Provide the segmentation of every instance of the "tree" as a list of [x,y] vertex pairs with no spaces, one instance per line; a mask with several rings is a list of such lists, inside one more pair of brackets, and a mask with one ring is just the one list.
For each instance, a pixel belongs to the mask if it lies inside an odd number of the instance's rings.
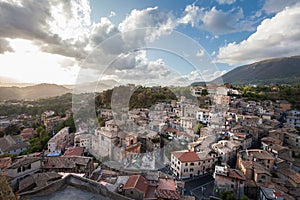
[[199,122],[198,122],[196,126],[194,128],[194,133],[200,136],[201,132],[201,128],[203,128],[203,124]]
[[18,125],[14,124],[12,124],[10,125],[4,129],[4,131],[6,135],[16,135],[20,133],[21,131],[21,130]]
[[223,191],[222,193],[221,191],[221,196],[222,200],[236,200],[235,196],[233,192],[234,191]]
[[207,90],[208,89],[202,89],[201,94],[201,96],[205,96],[209,94]]
[[243,196],[238,200],[250,200],[247,196]]

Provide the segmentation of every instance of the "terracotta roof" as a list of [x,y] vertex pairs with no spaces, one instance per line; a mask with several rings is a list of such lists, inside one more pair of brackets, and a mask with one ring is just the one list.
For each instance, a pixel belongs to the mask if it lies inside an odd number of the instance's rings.
[[300,173],[297,172],[291,169],[287,168],[285,169],[279,169],[278,172],[286,176],[290,179],[294,181],[296,183],[300,183]]
[[41,160],[43,158],[39,157],[25,157],[21,159],[12,164],[9,168],[11,169],[15,169],[25,165],[33,163]]
[[131,175],[126,183],[123,188],[124,190],[129,189],[135,189],[142,193],[146,194],[147,192],[148,186],[148,182],[143,176],[139,175]]
[[176,158],[182,162],[196,162],[201,160],[197,154],[196,152],[192,151],[174,151],[176,152],[172,152],[172,153]]
[[156,191],[156,196],[157,198],[170,199],[180,199],[180,195],[178,191],[176,189],[176,184],[174,180],[172,179],[159,179],[158,184]]
[[71,148],[68,148],[66,152],[65,151],[64,156],[82,156],[84,148],[85,147],[75,147]]
[[4,152],[8,150],[6,149],[9,149],[12,145],[16,144],[16,143],[10,135],[6,136],[5,136],[1,138],[0,139],[0,149]]
[[47,169],[71,169],[76,167],[76,165],[87,166],[88,164],[92,159],[91,157],[75,156],[64,156],[60,157],[49,157],[45,158],[44,163],[44,168]]
[[243,173],[239,170],[234,169],[230,169],[229,172],[228,177],[241,180],[246,180],[246,179]]
[[156,192],[156,197],[160,199],[160,198],[165,199],[171,199],[176,200],[174,199],[178,200],[180,199],[180,195],[178,191],[167,190],[163,190],[157,189]]
[[12,161],[11,157],[3,157],[5,158],[0,158],[0,169],[7,167],[11,165]]
[[176,184],[174,180],[172,179],[159,179],[158,184],[158,189],[165,190],[176,190]]
[[264,150],[258,149],[253,149],[249,150],[246,150],[248,155],[251,155],[252,154],[255,158],[264,160],[266,159],[271,160],[275,160],[275,158],[268,152]]

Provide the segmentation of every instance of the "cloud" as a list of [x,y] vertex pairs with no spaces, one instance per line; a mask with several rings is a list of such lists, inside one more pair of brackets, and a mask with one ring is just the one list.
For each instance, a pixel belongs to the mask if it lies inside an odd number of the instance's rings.
[[14,39],[18,38],[30,40],[36,45],[40,47],[42,51],[81,59],[86,56],[83,50],[86,44],[86,35],[88,32],[88,27],[90,23],[89,8],[88,1],[80,1],[80,3],[76,3],[75,1],[41,1],[27,0],[25,1],[20,1],[19,4],[13,4],[5,2],[0,2],[0,38],[7,38]]
[[110,18],[116,16],[116,13],[113,11],[111,11],[109,16]]
[[[119,29],[123,34],[124,39],[131,41],[136,40],[137,43],[148,41],[152,41],[156,38],[164,34],[168,34],[174,29],[176,25],[176,21],[171,13],[162,12],[156,7],[152,7],[154,8],[149,8],[141,10],[135,10],[137,9],[132,10],[130,14],[119,24]],[[133,35],[131,31],[138,29],[147,28],[152,28],[155,27],[156,29],[155,31],[151,30],[151,32],[145,31],[138,31]],[[126,35],[127,31],[131,33],[131,35]]]
[[37,1],[28,0],[28,1],[22,1],[22,5],[15,5],[5,2],[0,2],[0,37],[13,38],[35,39],[46,40],[50,40],[51,36],[46,32],[48,29],[47,23],[47,19],[51,19],[51,15],[49,11],[50,6],[48,2]]
[[215,0],[220,4],[228,4],[229,5],[235,3],[236,0]]
[[265,2],[262,9],[268,14],[276,13],[281,11],[288,7],[292,6],[299,2],[299,0],[265,0]]
[[5,39],[0,38],[0,54],[1,54],[5,52],[13,52],[13,50],[8,41]]
[[102,42],[106,39],[118,33],[119,33],[118,29],[108,18],[102,17],[100,20],[100,22],[93,25],[92,34],[91,32],[90,39],[94,46],[95,46]]
[[227,45],[219,49],[219,53],[217,57],[217,61],[221,63],[236,64],[243,64],[269,58],[288,56],[300,54],[300,20],[300,4],[298,4],[293,7],[287,8],[280,12],[270,19],[265,19],[257,28],[256,32],[254,33],[245,40],[239,43],[234,42]]
[[205,54],[204,50],[200,50],[196,53],[196,57],[202,58]]
[[218,10],[215,6],[209,10],[206,10],[197,6],[194,4],[191,5],[187,5],[185,9],[184,14],[178,21],[179,24],[189,24],[193,27],[212,33],[214,35],[220,35],[237,32],[253,30],[253,21],[245,19],[242,8],[239,8],[227,11]]

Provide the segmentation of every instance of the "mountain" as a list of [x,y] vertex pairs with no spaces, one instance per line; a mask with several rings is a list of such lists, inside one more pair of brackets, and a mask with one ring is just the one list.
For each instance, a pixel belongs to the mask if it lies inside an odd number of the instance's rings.
[[55,96],[59,96],[69,92],[72,92],[72,90],[68,89],[65,87],[59,85],[53,84],[38,84],[36,85],[29,86],[23,87],[15,87],[17,86],[11,87],[0,87],[0,100],[19,100],[23,99],[30,100],[46,98]]
[[258,85],[269,84],[291,84],[291,85],[300,83],[300,56],[294,56],[292,57],[287,57],[265,60],[261,61],[251,64],[238,67],[230,71],[221,77],[224,83],[229,83],[235,85],[239,85],[254,84]]

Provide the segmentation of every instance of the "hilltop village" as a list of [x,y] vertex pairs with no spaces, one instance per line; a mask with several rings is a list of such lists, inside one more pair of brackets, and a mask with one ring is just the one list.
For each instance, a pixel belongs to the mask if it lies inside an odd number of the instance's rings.
[[107,107],[96,107],[98,123],[94,130],[89,125],[89,120],[77,121],[69,109],[61,116],[51,110],[46,110],[37,118],[27,115],[1,116],[0,123],[2,134],[0,139],[1,199],[40,199],[55,198],[55,195],[83,196],[87,199],[233,199],[300,199],[300,111],[293,108],[292,104],[283,99],[254,101],[241,97],[239,90],[231,87],[210,84],[203,86],[189,87],[190,96],[180,96],[167,102],[158,102],[150,107],[133,108],[116,113]]

